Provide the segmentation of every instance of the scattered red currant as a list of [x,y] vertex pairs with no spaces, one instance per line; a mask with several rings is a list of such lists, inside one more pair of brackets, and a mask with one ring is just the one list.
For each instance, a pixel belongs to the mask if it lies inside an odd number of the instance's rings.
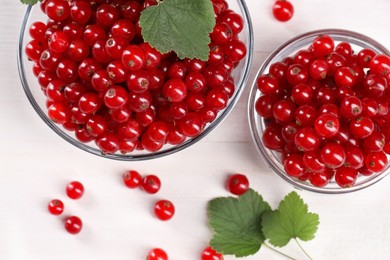
[[161,182],[159,178],[155,175],[146,175],[142,180],[141,186],[144,191],[150,194],[154,194],[158,192],[160,190],[161,186]]
[[165,200],[161,200],[157,202],[156,203],[154,207],[154,213],[157,218],[164,221],[170,220],[174,215],[175,213],[175,209],[174,205],[171,201]]
[[155,248],[151,250],[150,250],[147,256],[146,260],[168,260],[168,256],[166,252],[163,249],[159,248]]
[[64,225],[67,232],[71,234],[77,234],[81,231],[83,224],[80,218],[76,216],[70,216],[65,219],[65,223]]
[[74,199],[79,199],[83,196],[84,192],[84,188],[83,184],[77,181],[71,181],[66,187],[66,193],[69,198]]
[[201,260],[222,260],[224,259],[223,255],[215,251],[212,247],[208,246],[203,251],[201,255]]
[[141,174],[138,172],[134,170],[130,170],[130,171],[125,172],[122,177],[124,184],[129,188],[133,188],[131,189],[137,188],[141,186],[142,178]]
[[248,191],[249,187],[249,181],[247,177],[245,175],[237,173],[238,174],[233,174],[229,176],[226,183],[228,191],[235,195],[241,195]]
[[276,0],[273,6],[273,14],[276,19],[282,22],[285,22],[289,20],[293,17],[294,12],[294,8],[291,2],[287,0]]
[[54,215],[59,215],[63,213],[64,209],[64,205],[62,201],[57,199],[54,199],[49,202],[48,207],[49,212]]

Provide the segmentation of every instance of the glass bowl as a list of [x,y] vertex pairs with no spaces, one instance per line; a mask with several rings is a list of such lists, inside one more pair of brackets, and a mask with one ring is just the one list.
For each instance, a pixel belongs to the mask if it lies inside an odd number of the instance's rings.
[[345,30],[335,29],[324,29],[306,33],[298,36],[288,41],[275,50],[264,62],[258,71],[250,91],[248,106],[248,111],[250,128],[253,140],[257,150],[261,156],[272,170],[283,179],[297,188],[320,193],[335,194],[346,193],[363,189],[376,183],[388,174],[389,170],[389,166],[381,173],[375,173],[370,176],[365,176],[359,175],[354,186],[346,188],[342,188],[332,179],[325,187],[317,187],[313,185],[308,181],[303,181],[286,174],[280,157],[280,153],[271,150],[265,147],[262,139],[262,135],[266,127],[266,120],[256,113],[255,102],[262,93],[257,89],[256,80],[260,75],[268,73],[271,65],[276,62],[281,61],[285,58],[293,55],[302,49],[307,49],[315,38],[320,35],[329,35],[335,40],[335,46],[340,42],[349,42],[356,53],[363,48],[371,48],[377,53],[382,53],[390,55],[389,51],[383,46],[374,40],[364,35],[358,33]]
[[21,83],[29,101],[34,109],[45,123],[62,138],[76,147],[93,154],[107,158],[126,161],[133,161],[157,158],[177,152],[186,148],[194,144],[206,136],[222,122],[234,107],[243,91],[249,74],[250,66],[252,61],[253,45],[253,31],[248,9],[244,0],[228,0],[229,8],[242,16],[244,22],[244,27],[239,35],[239,39],[245,44],[247,49],[246,56],[236,65],[231,74],[234,81],[235,87],[234,92],[230,98],[227,105],[223,110],[219,111],[215,119],[206,125],[201,133],[194,137],[188,137],[183,143],[176,145],[165,144],[159,151],[151,152],[135,149],[133,152],[124,154],[118,152],[110,154],[104,153],[96,146],[95,142],[83,143],[76,139],[74,133],[65,129],[60,125],[56,124],[47,116],[46,99],[44,94],[41,90],[37,80],[32,71],[33,66],[33,62],[29,61],[25,53],[25,46],[31,39],[29,35],[29,28],[32,23],[36,21],[47,21],[47,16],[41,10],[39,5],[33,6],[28,6],[24,16],[24,19],[21,27],[18,50],[18,66]]

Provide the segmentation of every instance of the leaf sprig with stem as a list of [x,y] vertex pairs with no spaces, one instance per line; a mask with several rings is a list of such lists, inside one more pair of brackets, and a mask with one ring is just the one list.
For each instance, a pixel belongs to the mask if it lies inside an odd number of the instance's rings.
[[208,213],[209,223],[214,232],[210,245],[217,251],[226,255],[234,255],[237,257],[242,257],[252,255],[259,251],[262,245],[283,256],[289,259],[296,259],[276,249],[286,245],[293,239],[309,260],[313,259],[303,248],[298,240],[307,241],[312,240],[318,228],[319,222],[319,218],[318,214],[308,212],[308,206],[296,192],[289,193],[280,203],[276,210],[272,210],[268,203],[263,200],[262,196],[255,191],[250,189],[243,195],[237,198],[231,197],[224,197],[211,200],[208,205]]

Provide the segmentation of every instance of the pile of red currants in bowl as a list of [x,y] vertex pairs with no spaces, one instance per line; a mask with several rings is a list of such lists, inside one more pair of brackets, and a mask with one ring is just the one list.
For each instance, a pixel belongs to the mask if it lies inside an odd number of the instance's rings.
[[94,142],[103,154],[128,154],[140,150],[151,152],[159,151],[166,144],[175,146],[200,135],[208,125],[214,121],[220,112],[226,108],[237,89],[232,74],[235,67],[246,55],[246,44],[237,37],[244,27],[244,19],[229,7],[225,0],[212,0],[216,19],[214,31],[210,35],[211,40],[209,57],[207,61],[196,59],[179,59],[174,52],[162,54],[143,40],[139,20],[142,10],[156,4],[157,0],[100,0],[96,1],[80,0],[43,0],[40,6],[48,18],[47,22],[35,21],[28,30],[32,39],[25,47],[26,56],[34,63],[33,71],[43,92],[47,99],[46,103],[48,118],[74,134],[78,142],[87,143]]
[[385,54],[380,54],[369,48],[354,50],[353,45],[346,41],[336,42],[331,36],[324,34],[315,37],[308,48],[298,50],[296,53],[270,65],[268,72],[257,76],[256,89],[261,92],[254,106],[256,113],[265,121],[265,128],[262,134],[262,142],[266,148],[280,153],[280,159],[286,175],[301,181],[307,181],[316,187],[326,187],[332,180],[341,188],[353,187],[360,176],[370,176],[387,170],[390,151],[390,115],[389,110],[390,92],[387,87],[390,76],[390,57]]

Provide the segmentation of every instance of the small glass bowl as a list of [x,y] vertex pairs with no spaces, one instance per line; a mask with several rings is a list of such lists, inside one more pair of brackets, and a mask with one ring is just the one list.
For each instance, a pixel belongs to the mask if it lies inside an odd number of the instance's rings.
[[93,141],[89,143],[83,143],[77,140],[72,132],[67,131],[63,127],[52,122],[47,115],[47,111],[45,103],[46,99],[44,94],[40,89],[37,79],[32,72],[33,62],[30,62],[26,56],[24,50],[26,45],[30,39],[29,32],[30,25],[35,21],[46,21],[47,17],[42,12],[39,5],[33,6],[28,6],[25,14],[20,33],[18,51],[18,66],[20,79],[24,90],[30,103],[41,118],[52,130],[65,140],[80,149],[99,156],[111,159],[126,161],[136,161],[157,158],[180,151],[194,144],[206,136],[223,121],[233,108],[237,102],[244,89],[250,70],[250,66],[252,62],[253,50],[253,29],[248,9],[244,0],[228,0],[229,8],[241,15],[244,21],[244,28],[239,36],[240,40],[244,42],[247,48],[247,55],[235,68],[232,73],[235,84],[235,91],[230,99],[226,108],[219,112],[215,120],[207,125],[205,127],[202,133],[197,136],[192,138],[188,138],[182,143],[178,145],[164,145],[159,151],[155,152],[142,151],[134,150],[134,152],[126,154],[122,154],[118,152],[113,154],[103,154]]
[[374,50],[375,52],[390,55],[390,52],[383,46],[374,40],[364,35],[350,31],[338,29],[324,29],[306,33],[298,36],[288,41],[275,50],[265,61],[260,68],[257,73],[250,92],[248,107],[248,111],[250,128],[253,140],[260,155],[265,160],[269,167],[283,179],[297,188],[320,193],[334,194],[347,193],[363,189],[374,184],[386,176],[389,172],[389,166],[381,173],[376,173],[370,176],[365,176],[359,175],[355,185],[349,188],[342,188],[336,184],[333,178],[330,183],[324,187],[317,187],[306,181],[302,181],[296,178],[289,176],[285,173],[283,165],[280,159],[280,153],[271,150],[265,147],[262,140],[262,135],[265,129],[265,119],[258,115],[255,109],[255,103],[257,99],[261,94],[256,85],[256,80],[260,75],[268,73],[271,65],[276,62],[281,61],[287,57],[292,56],[300,50],[307,49],[316,37],[320,35],[329,35],[335,40],[335,46],[340,42],[344,41],[350,43],[354,51],[358,51],[364,48],[369,48]]

